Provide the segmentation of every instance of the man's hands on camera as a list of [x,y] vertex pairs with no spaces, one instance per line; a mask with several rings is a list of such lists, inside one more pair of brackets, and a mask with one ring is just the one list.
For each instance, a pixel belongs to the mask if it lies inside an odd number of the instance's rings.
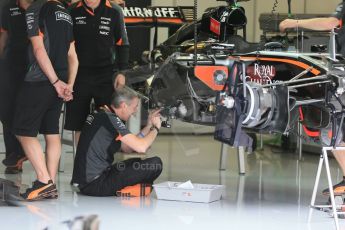
[[148,120],[147,122],[147,126],[152,127],[157,127],[155,128],[160,129],[161,127],[161,120],[160,109],[155,109],[157,110],[153,110],[149,112]]
[[157,116],[153,118],[152,121],[152,126],[157,128],[158,130],[157,129],[157,133],[158,131],[161,127],[161,121],[160,117]]
[[147,122],[147,126],[151,127],[153,124],[153,118],[155,117],[159,117],[160,119],[160,109],[157,109],[149,111],[148,119]]

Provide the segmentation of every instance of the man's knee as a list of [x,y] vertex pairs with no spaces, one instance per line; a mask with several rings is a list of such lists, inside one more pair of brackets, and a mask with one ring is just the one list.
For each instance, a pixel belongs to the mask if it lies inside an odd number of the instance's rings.
[[161,158],[157,157],[151,157],[153,158],[149,158],[151,162],[149,163],[154,164],[158,165],[163,166],[163,162],[162,162]]
[[150,162],[151,165],[154,166],[154,170],[159,176],[160,174],[161,173],[163,168],[163,164],[162,160],[158,157],[151,157],[153,158],[149,158]]

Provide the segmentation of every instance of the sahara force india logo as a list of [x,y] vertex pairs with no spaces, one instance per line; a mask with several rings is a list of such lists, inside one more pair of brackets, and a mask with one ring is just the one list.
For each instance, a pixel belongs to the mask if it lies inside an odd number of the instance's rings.
[[160,18],[180,18],[180,14],[179,10],[175,7],[158,7],[150,8],[130,7],[125,7],[123,12],[125,17],[130,17],[147,18],[151,18],[154,16]]

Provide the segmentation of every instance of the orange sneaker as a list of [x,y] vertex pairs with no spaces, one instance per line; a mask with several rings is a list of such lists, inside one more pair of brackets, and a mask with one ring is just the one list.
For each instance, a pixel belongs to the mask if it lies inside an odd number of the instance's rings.
[[21,194],[20,193],[21,197],[28,201],[42,200],[46,198],[50,199],[57,198],[57,191],[56,186],[50,179],[47,184],[41,182],[37,180],[33,182],[33,184],[32,188],[28,188],[25,193]]
[[152,190],[152,185],[150,184],[136,184],[136,185],[124,187],[124,188],[116,192],[116,196],[129,197],[134,197],[147,196],[151,194]]
[[5,170],[5,174],[16,174],[22,172],[23,162],[27,160],[27,157],[25,156],[20,156],[13,154],[12,153],[9,157],[4,160],[3,159],[3,163],[7,166]]

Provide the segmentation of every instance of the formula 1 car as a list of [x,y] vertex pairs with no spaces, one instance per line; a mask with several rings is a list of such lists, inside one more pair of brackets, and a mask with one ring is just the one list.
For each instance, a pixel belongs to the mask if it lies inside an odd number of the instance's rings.
[[[215,139],[235,147],[242,146],[250,147],[252,143],[251,138],[245,132],[274,133],[288,134],[296,120],[302,121],[304,130],[308,136],[321,141],[323,145],[334,146],[340,143],[343,134],[342,124],[345,113],[345,79],[344,66],[340,57],[336,56],[333,51],[331,58],[324,54],[303,54],[283,52],[284,46],[276,42],[267,44],[261,43],[257,44],[245,42],[245,32],[241,36],[237,35],[239,30],[245,31],[246,17],[244,9],[238,5],[237,0],[226,0],[228,6],[222,6],[210,9],[205,12],[202,18],[195,23],[187,24],[179,29],[176,33],[150,53],[148,60],[152,63],[159,64],[149,87],[146,92],[150,99],[150,106],[163,108],[162,113],[165,117],[179,119],[186,122],[208,125],[215,125]],[[335,45],[334,36],[332,40]]]
[[230,139],[239,138],[237,144],[229,140],[231,145],[238,146],[249,145],[249,140],[245,140],[242,131],[251,131],[265,133],[277,133],[288,134],[294,123],[298,119],[303,121],[305,131],[308,136],[319,139],[323,137],[323,143],[328,145],[339,143],[342,135],[341,125],[344,115],[344,86],[345,82],[343,69],[343,65],[339,64],[327,67],[325,60],[301,54],[289,54],[282,52],[261,51],[259,57],[254,53],[239,56],[214,54],[210,55],[199,55],[197,59],[197,65],[193,65],[194,61],[193,53],[189,55],[177,53],[168,58],[156,74],[152,82],[150,89],[151,106],[165,108],[163,112],[166,117],[175,118],[188,122],[209,125],[214,125],[219,126],[221,132],[227,131]]

